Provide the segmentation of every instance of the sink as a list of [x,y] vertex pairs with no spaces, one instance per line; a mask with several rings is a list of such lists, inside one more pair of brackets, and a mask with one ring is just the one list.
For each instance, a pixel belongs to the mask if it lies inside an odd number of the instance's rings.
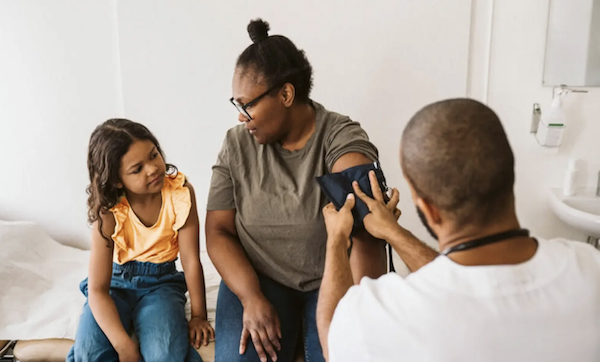
[[594,238],[600,238],[600,197],[596,195],[596,189],[588,188],[581,188],[577,189],[575,195],[571,196],[564,196],[561,188],[553,188],[550,193],[549,200],[551,209],[562,221]]

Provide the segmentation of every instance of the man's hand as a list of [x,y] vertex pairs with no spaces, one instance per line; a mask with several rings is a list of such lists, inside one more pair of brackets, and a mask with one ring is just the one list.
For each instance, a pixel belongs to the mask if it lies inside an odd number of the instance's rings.
[[352,209],[355,204],[355,199],[353,194],[348,194],[346,201],[342,208],[338,212],[332,203],[330,203],[324,207],[323,212],[329,241],[330,240],[347,240],[349,245],[349,238],[353,227],[354,221],[352,213]]
[[398,190],[394,188],[390,199],[386,205],[383,194],[380,188],[374,171],[370,171],[369,176],[372,192],[374,199],[367,196],[360,188],[358,182],[354,181],[353,184],[354,191],[358,198],[366,204],[370,211],[363,220],[364,227],[372,236],[379,239],[388,240],[400,226],[396,223],[402,212],[397,207],[399,200],[399,194]]

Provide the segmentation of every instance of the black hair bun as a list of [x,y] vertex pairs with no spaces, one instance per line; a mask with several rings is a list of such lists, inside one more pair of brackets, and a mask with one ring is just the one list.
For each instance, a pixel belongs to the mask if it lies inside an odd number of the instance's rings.
[[250,37],[253,43],[258,43],[268,38],[268,32],[270,28],[269,24],[265,21],[259,18],[254,20],[251,20],[247,28]]

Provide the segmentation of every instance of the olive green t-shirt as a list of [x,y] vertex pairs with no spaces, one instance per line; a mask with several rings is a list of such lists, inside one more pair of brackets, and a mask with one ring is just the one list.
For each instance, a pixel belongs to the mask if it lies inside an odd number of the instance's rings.
[[208,200],[207,210],[236,210],[235,225],[241,243],[250,262],[257,272],[296,290],[309,291],[319,287],[323,273],[327,238],[322,209],[328,201],[318,186],[316,177],[329,173],[338,159],[346,153],[361,153],[374,162],[378,157],[377,150],[359,124],[348,117],[327,110],[320,104],[311,102],[316,111],[316,124],[314,133],[302,149],[293,151],[285,150],[279,143],[262,145],[256,142],[253,136],[241,124],[228,131],[213,171]]

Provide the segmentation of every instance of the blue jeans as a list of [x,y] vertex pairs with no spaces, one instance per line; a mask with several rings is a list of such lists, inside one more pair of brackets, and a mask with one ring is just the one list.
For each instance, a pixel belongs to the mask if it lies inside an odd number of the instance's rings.
[[[299,335],[302,332],[304,348],[305,361],[316,362],[325,362],[318,336],[316,322],[316,310],[318,295],[318,290],[307,292],[301,292],[282,285],[264,276],[258,276],[262,292],[268,301],[272,304],[278,315],[280,321],[282,337],[281,342],[281,349],[278,353],[278,362],[293,362]],[[248,340],[247,348],[244,355],[239,355],[239,349],[240,339],[243,327],[243,307],[237,296],[229,289],[225,283],[221,282],[218,297],[216,313],[216,321],[215,362],[233,362],[260,361],[251,339]]]
[[[135,331],[139,344],[142,361],[151,362],[177,361],[182,362],[201,362],[201,358],[189,343],[187,320],[185,314],[185,293],[187,289],[183,273],[177,271],[174,262],[156,264],[132,261],[122,265],[113,264],[110,294],[115,304],[125,330],[130,334]],[[89,361],[118,362],[118,354],[96,322],[87,301],[84,306],[74,344],[67,357],[66,362],[85,362]],[[88,295],[88,283],[86,278],[79,286],[86,298]]]

